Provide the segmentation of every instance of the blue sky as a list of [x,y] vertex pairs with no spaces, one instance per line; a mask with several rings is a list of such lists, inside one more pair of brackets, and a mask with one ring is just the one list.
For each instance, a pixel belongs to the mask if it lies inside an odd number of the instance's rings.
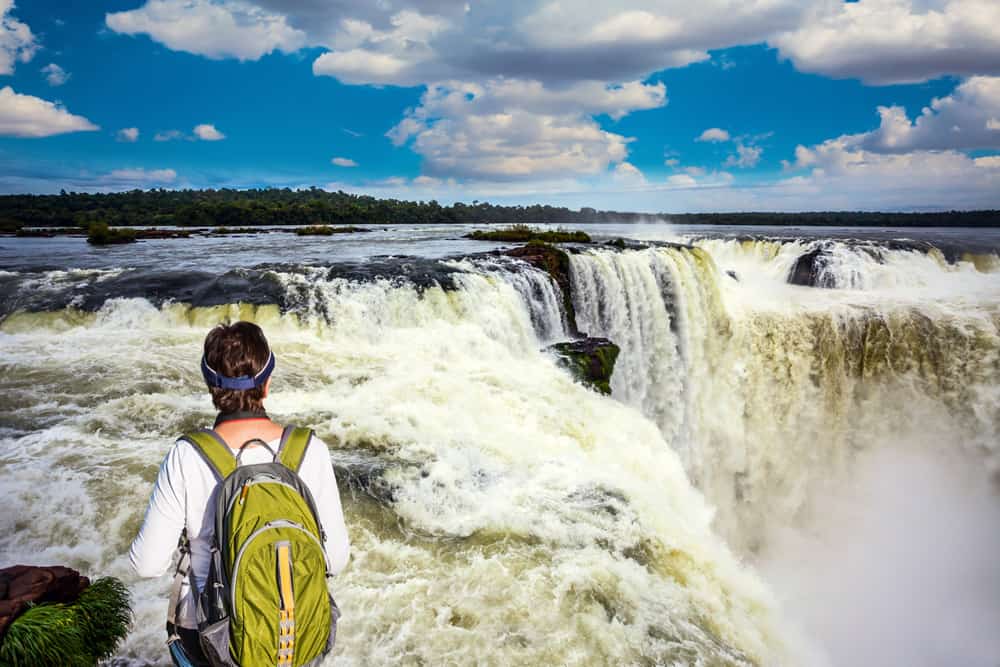
[[556,204],[639,211],[1000,208],[1000,2],[867,0],[842,4],[808,0],[730,3],[638,2],[603,6],[575,0],[467,4],[450,0],[397,0],[357,5],[329,0],[127,0],[89,3],[0,1],[0,192],[103,191],[155,187],[325,187],[402,198]]

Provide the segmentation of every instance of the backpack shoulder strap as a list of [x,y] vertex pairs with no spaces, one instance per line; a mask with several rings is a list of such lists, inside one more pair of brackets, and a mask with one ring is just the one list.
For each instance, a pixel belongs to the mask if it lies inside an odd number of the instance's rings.
[[230,475],[237,468],[237,460],[230,448],[224,443],[214,431],[205,429],[184,434],[181,438],[192,444],[197,451],[221,481]]
[[287,426],[283,432],[277,455],[276,460],[298,474],[307,447],[312,436],[312,429]]

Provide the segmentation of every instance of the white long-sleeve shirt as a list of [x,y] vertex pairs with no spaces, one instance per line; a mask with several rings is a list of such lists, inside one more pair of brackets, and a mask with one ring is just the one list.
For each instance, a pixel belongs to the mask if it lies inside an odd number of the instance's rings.
[[[129,557],[134,571],[141,577],[158,577],[166,573],[171,565],[182,530],[186,527],[191,549],[191,564],[198,589],[203,587],[208,574],[215,515],[215,494],[218,481],[213,471],[191,444],[185,440],[178,440],[168,452],[161,465],[142,525],[131,546]],[[326,534],[325,545],[332,573],[336,574],[346,565],[349,555],[349,542],[333,465],[326,445],[314,435],[307,446],[299,472],[300,477],[313,495],[320,521]],[[193,596],[185,580],[177,623],[180,627],[197,628],[197,623]],[[247,447],[241,457],[240,466],[272,461],[272,454],[265,446]],[[268,443],[276,452],[280,438]]]

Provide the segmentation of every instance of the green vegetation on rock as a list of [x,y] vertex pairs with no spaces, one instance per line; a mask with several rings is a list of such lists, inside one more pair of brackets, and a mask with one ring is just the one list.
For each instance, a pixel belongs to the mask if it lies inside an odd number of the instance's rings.
[[582,231],[567,230],[562,228],[552,231],[536,229],[524,224],[519,224],[496,230],[475,230],[464,237],[473,240],[511,242],[534,242],[557,243],[565,242],[588,243],[592,240],[589,235]]
[[333,227],[326,225],[316,225],[314,226],[309,226],[296,229],[296,234],[300,236],[328,236],[336,234],[340,234],[360,232],[364,232],[369,231],[364,228],[351,226]]
[[136,234],[135,230],[127,229],[111,229],[106,222],[96,222],[89,225],[87,242],[94,245],[105,245],[129,243],[136,241]]
[[579,380],[597,391],[606,395],[611,395],[610,381],[620,349],[615,343],[603,338],[587,338],[578,340],[553,344],[550,348],[559,355],[559,364],[566,368]]
[[129,592],[125,585],[115,578],[108,577],[97,580],[81,593],[74,603],[43,603],[33,605],[13,621],[0,644],[0,664],[12,667],[93,667],[98,661],[110,657],[128,632],[132,619]]

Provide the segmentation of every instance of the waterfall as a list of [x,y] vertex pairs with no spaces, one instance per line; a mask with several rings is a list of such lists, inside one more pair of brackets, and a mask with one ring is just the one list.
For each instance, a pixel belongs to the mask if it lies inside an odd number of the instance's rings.
[[912,257],[912,250],[886,250],[878,266],[906,266],[921,278],[901,287],[854,268],[863,290],[835,291],[785,285],[784,276],[803,248],[774,243],[710,241],[695,247],[661,247],[638,251],[594,250],[571,256],[575,306],[580,328],[617,341],[623,348],[612,382],[613,396],[636,407],[656,422],[695,483],[718,510],[716,525],[734,545],[755,549],[770,521],[791,521],[806,508],[817,483],[848,468],[857,453],[904,439],[916,446],[948,447],[982,453],[996,466],[1000,431],[1000,400],[996,389],[1000,375],[1000,317],[996,279],[966,261],[954,266],[930,256]]

